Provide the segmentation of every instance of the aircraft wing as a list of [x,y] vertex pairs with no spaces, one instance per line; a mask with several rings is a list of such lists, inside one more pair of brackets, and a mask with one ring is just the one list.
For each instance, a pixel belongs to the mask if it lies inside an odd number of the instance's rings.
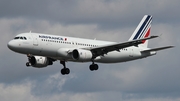
[[152,39],[157,37],[159,36],[151,36],[149,37],[143,38],[141,39],[133,40],[125,42],[112,44],[107,45],[93,48],[89,49],[93,54],[94,58],[95,57],[106,54],[109,52],[114,51],[119,51],[120,49],[132,46],[137,46],[138,44],[142,44],[144,40]]
[[150,49],[141,51],[142,52],[147,52],[154,51],[158,51],[170,48],[173,48],[175,46],[164,46],[166,47],[162,47]]

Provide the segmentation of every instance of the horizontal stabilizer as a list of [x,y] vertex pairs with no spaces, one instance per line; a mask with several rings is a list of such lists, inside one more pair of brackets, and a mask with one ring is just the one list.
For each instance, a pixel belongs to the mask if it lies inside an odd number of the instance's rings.
[[167,47],[162,47],[150,49],[141,51],[141,52],[145,52],[156,51],[162,50],[170,48],[173,48],[175,46],[165,46]]

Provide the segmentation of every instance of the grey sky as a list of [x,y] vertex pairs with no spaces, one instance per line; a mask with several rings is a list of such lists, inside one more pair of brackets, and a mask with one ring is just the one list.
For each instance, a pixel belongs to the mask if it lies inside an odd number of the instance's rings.
[[[180,58],[179,54],[180,48],[180,36],[179,31],[180,27],[179,14],[180,1],[176,0],[153,0],[149,1],[139,0],[78,0],[38,0],[18,0],[14,1],[8,0],[0,0],[0,47],[0,94],[0,100],[5,101],[13,100],[24,101],[50,101],[48,100],[57,101],[72,101],[76,100],[81,101],[120,101],[118,100],[127,101],[137,101],[141,100],[146,101],[167,101],[171,100],[176,101],[180,101],[180,79],[179,81],[180,73],[179,62]],[[155,47],[167,45],[176,45],[174,49],[165,50],[160,52],[155,56],[130,62],[113,64],[99,64],[100,68],[99,71],[91,72],[88,67],[90,63],[76,63],[68,62],[67,65],[71,70],[71,75],[63,76],[59,73],[62,67],[59,62],[55,62],[54,65],[46,68],[38,69],[24,66],[27,60],[25,55],[18,54],[11,51],[7,48],[7,43],[17,34],[30,31],[44,33],[87,38],[94,39],[92,38],[111,41],[125,41],[129,38],[141,19],[145,14],[149,14],[153,15],[153,20],[151,34],[154,35],[163,35],[159,38],[149,41],[149,47]]]

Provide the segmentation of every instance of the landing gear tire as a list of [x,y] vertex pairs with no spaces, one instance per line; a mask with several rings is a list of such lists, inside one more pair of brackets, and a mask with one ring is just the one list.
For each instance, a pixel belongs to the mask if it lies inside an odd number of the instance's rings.
[[29,67],[30,65],[29,61],[28,63],[27,61],[26,66]]
[[90,65],[89,68],[92,72],[94,69],[93,65]]
[[68,68],[63,68],[62,70],[61,68],[61,73],[62,75],[69,74],[70,73],[70,69]]
[[91,71],[98,70],[98,68],[99,68],[97,64],[91,64],[89,67],[89,68]]
[[98,70],[98,68],[99,68],[97,64],[94,64],[94,70]]

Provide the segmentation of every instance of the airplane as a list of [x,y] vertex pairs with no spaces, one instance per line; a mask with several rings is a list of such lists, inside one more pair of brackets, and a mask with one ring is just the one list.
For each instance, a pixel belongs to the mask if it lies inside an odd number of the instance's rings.
[[142,19],[137,27],[131,36],[128,41],[122,42],[114,42],[97,40],[80,38],[70,37],[66,36],[62,36],[47,34],[37,33],[33,33],[31,32],[18,34],[14,39],[10,41],[7,45],[9,49],[15,52],[27,55],[28,59],[26,66],[31,66],[37,68],[41,68],[49,66],[47,65],[52,65],[54,61],[60,60],[60,65],[61,63],[64,67],[60,70],[62,75],[66,75],[70,73],[70,69],[66,67],[66,63],[67,61],[78,62],[92,62],[92,63],[89,67],[90,71],[98,70],[99,66],[94,62],[101,63],[116,63],[129,61],[148,57],[154,55],[160,50],[169,49],[167,48],[172,48],[175,46],[169,46],[154,48],[148,48],[148,40],[153,39],[159,37],[157,36],[150,36],[152,17],[151,15],[145,15]]

